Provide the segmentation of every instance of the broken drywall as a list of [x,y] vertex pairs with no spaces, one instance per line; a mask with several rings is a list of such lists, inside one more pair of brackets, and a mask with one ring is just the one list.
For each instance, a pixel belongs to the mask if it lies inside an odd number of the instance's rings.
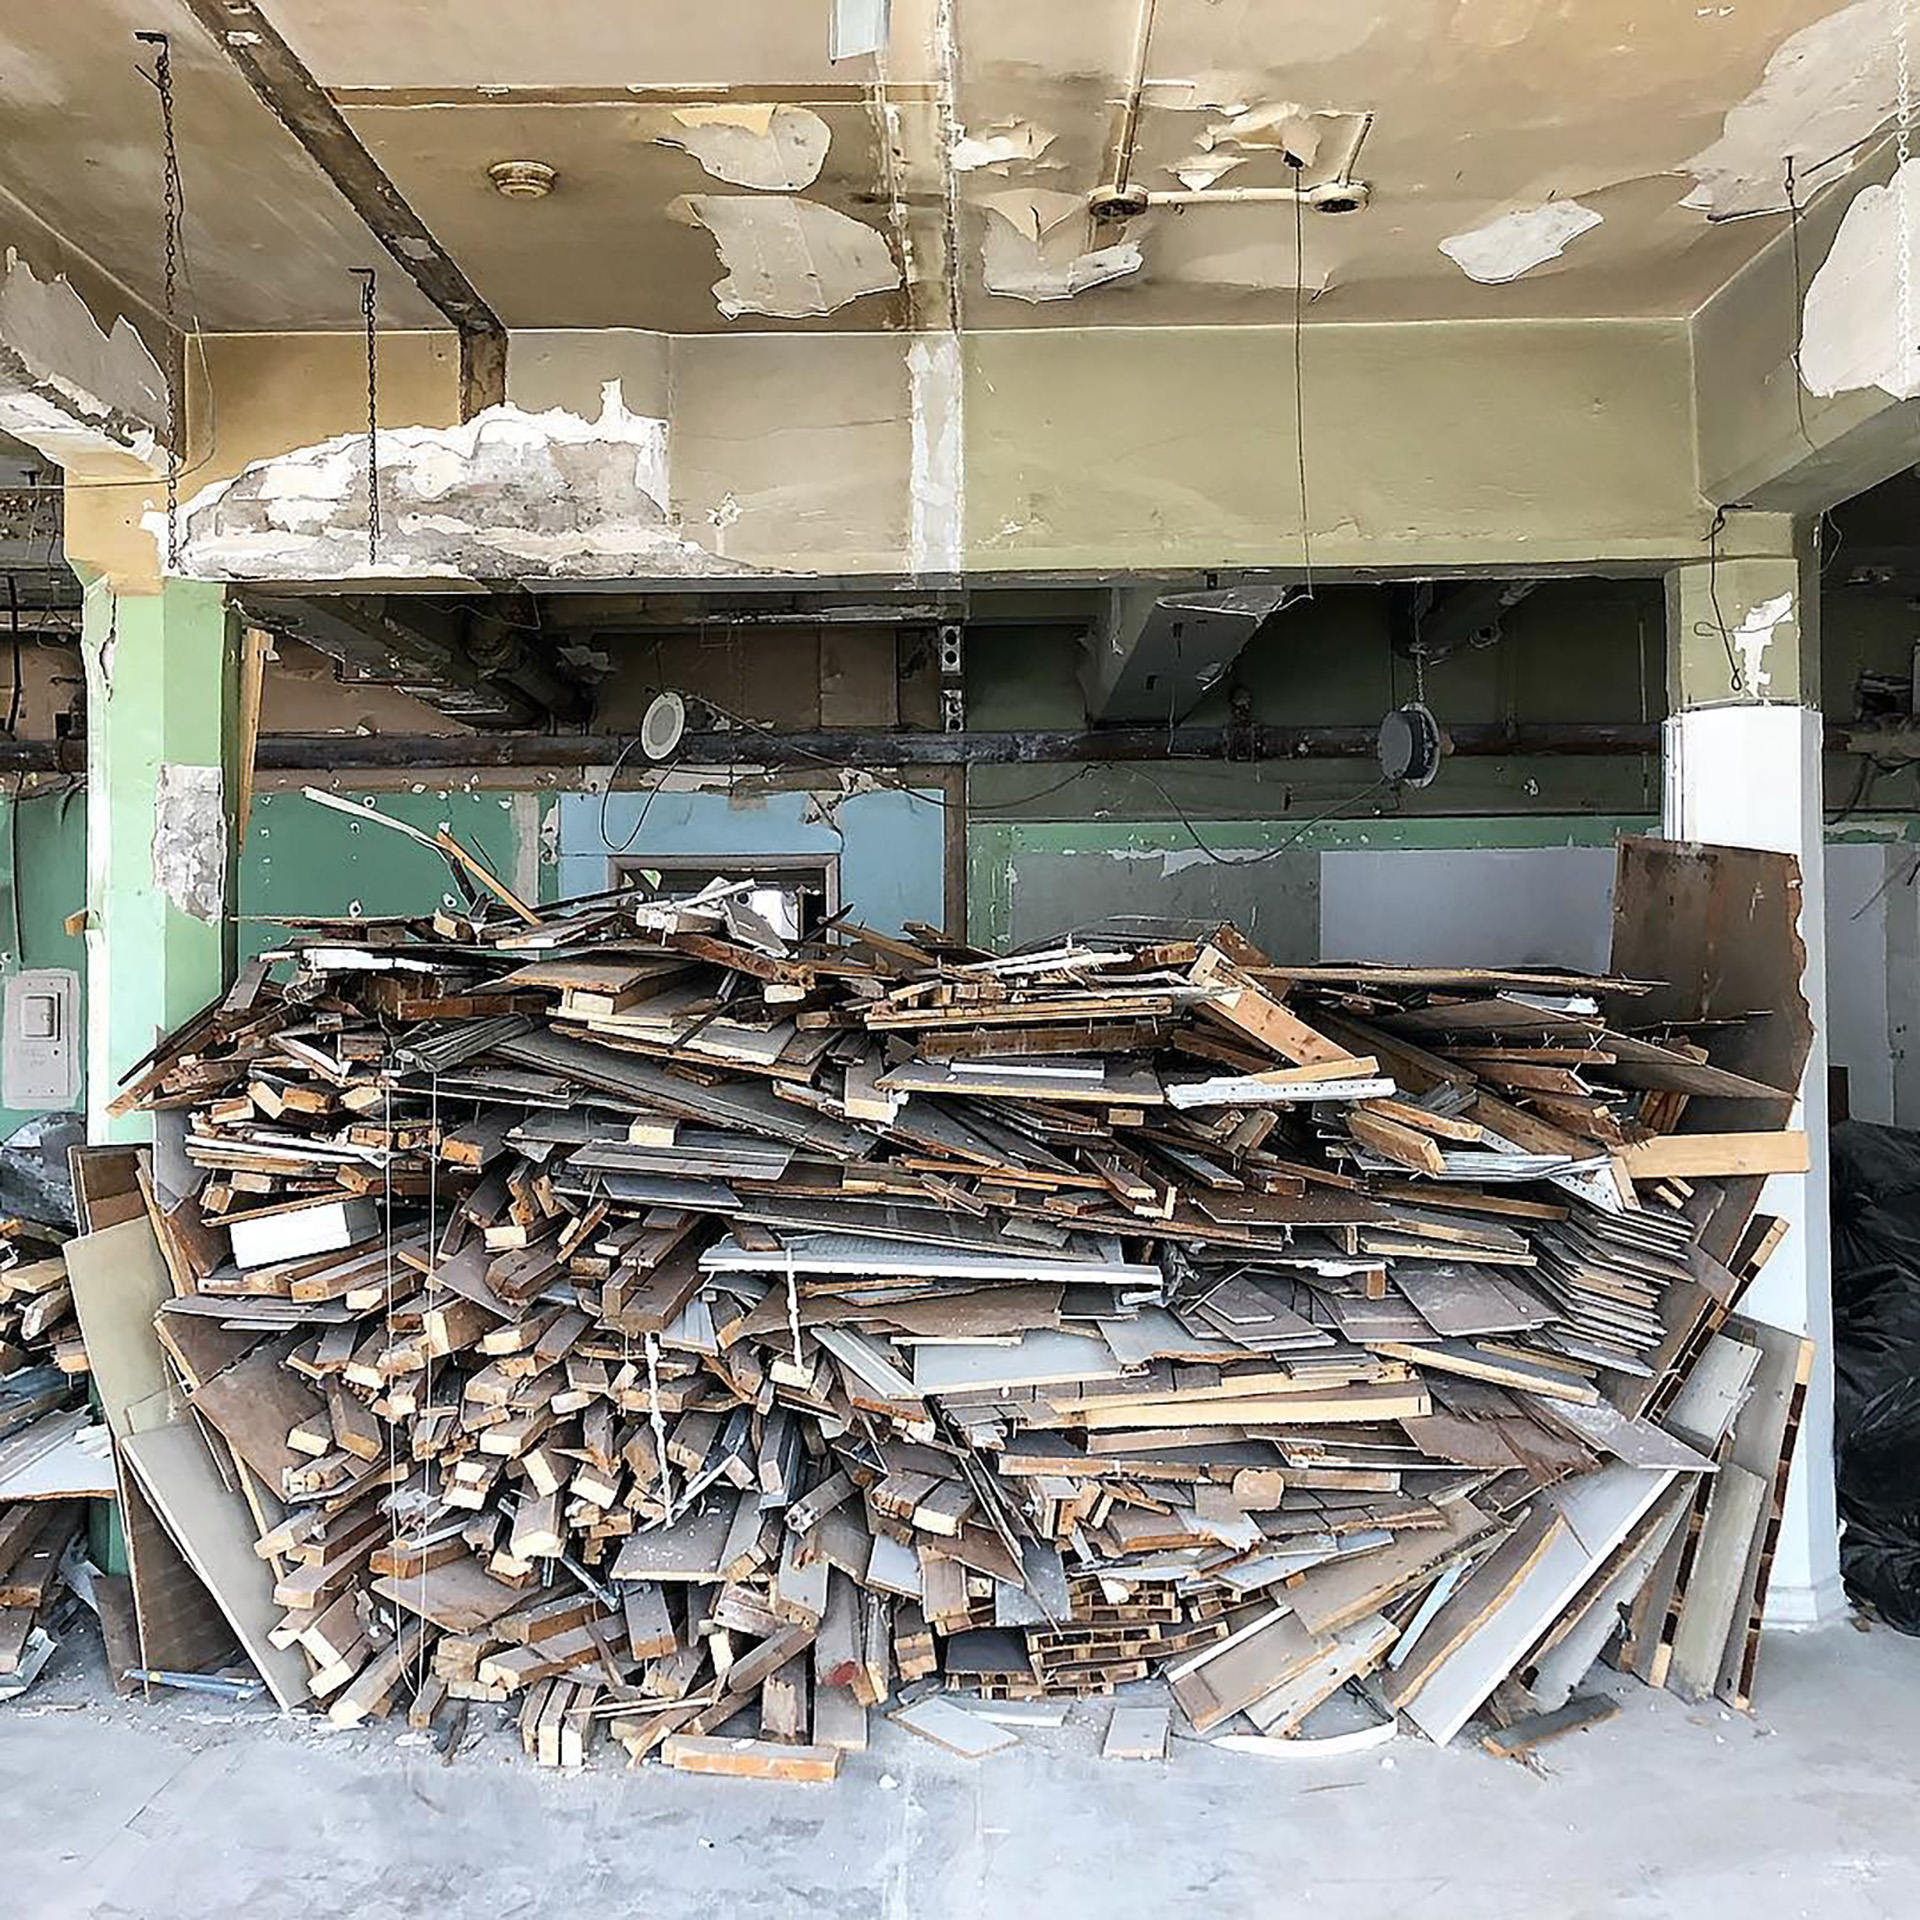
[[1897,103],[1897,9],[1912,6],[1912,0],[1857,0],[1787,38],[1769,59],[1758,87],[1728,112],[1721,137],[1687,164],[1697,183],[1682,203],[1718,219],[1787,209],[1786,166],[1791,159],[1799,204],[1851,165],[1857,148],[1889,120]]
[[710,229],[728,275],[713,287],[720,311],[732,319],[748,312],[792,319],[831,313],[865,294],[892,291],[901,285],[901,272],[885,236],[866,224],[821,203],[789,197],[691,195],[675,203],[675,211]]
[[[502,404],[458,426],[383,430],[377,440],[381,523],[377,559],[369,559],[367,540],[368,467],[365,435],[343,436],[250,465],[234,478],[206,488],[181,508],[181,572],[205,579],[340,579],[360,577],[570,578],[642,575],[699,577],[760,571],[725,561],[683,536],[669,508],[667,422],[628,412],[617,381],[605,384],[600,415],[590,421],[560,409],[535,414]],[[144,523],[158,541],[164,537],[164,516],[150,513]]]
[[[1902,400],[1920,394],[1920,350],[1916,350],[1915,289],[1920,280],[1920,162],[1913,159],[1889,184],[1864,187],[1849,204],[1829,253],[1813,277],[1805,299],[1800,355],[1800,375],[1809,392],[1825,397],[1875,386]],[[1903,282],[1899,264],[1904,249],[1909,270]]]
[[1132,239],[1101,248],[1085,248],[1086,206],[1084,196],[1044,190],[1017,189],[986,196],[980,202],[988,218],[982,250],[984,284],[989,292],[1034,303],[1069,298],[1140,270],[1144,260],[1139,245]]
[[1438,247],[1471,278],[1484,284],[1503,284],[1562,254],[1572,240],[1602,223],[1602,216],[1576,200],[1555,200],[1539,206],[1508,213],[1477,228],[1447,237]]
[[176,909],[208,924],[219,923],[225,908],[229,828],[224,805],[224,781],[221,767],[161,763],[156,781],[154,824],[151,843],[152,879]]
[[64,465],[91,455],[128,455],[150,461],[165,429],[168,385],[161,368],[124,314],[104,332],[79,294],[63,275],[42,282],[30,264],[9,248],[0,289],[0,428]]
[[657,136],[657,144],[686,150],[713,178],[765,191],[793,192],[811,185],[819,177],[832,139],[826,120],[809,108],[793,104],[759,105],[744,103],[680,108],[673,113],[677,131]]

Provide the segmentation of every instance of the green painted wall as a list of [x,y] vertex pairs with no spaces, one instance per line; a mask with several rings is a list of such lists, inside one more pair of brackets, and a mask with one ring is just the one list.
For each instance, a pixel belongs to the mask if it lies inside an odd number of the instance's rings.
[[[6,957],[0,968],[0,982],[10,978],[22,968],[56,967],[72,969],[81,975],[83,991],[86,965],[83,939],[65,933],[63,921],[86,906],[85,835],[85,794],[79,783],[50,782],[25,788],[22,798],[0,797],[0,950]],[[33,1115],[0,1106],[0,1138],[8,1134]],[[83,1104],[83,1093],[75,1093],[74,1111]],[[80,1086],[84,1089],[84,1056],[80,1064]],[[78,1034],[84,1047],[84,1016]]]
[[[437,902],[460,903],[443,858],[388,828],[353,821],[290,790],[257,795],[239,874],[239,948],[242,961],[278,944],[284,931],[258,917],[273,914],[363,914],[369,916],[421,912]],[[341,795],[430,834],[443,825],[512,886],[522,846],[518,820],[527,810],[512,793],[457,787],[430,787],[421,793],[385,791],[372,794],[343,789]]]
[[[1499,645],[1459,650],[1427,672],[1425,699],[1443,723],[1658,722],[1665,714],[1663,597],[1657,580],[1588,578],[1546,581],[1507,615]],[[1260,724],[1374,726],[1394,707],[1415,697],[1413,669],[1390,645],[1385,597],[1372,589],[1332,586],[1277,615],[1188,719],[1201,727],[1229,721],[1228,686],[1244,688]],[[977,818],[999,811],[1039,819],[1170,819],[1176,806],[1199,817],[1281,818],[1311,814],[1375,781],[1370,759],[1067,769],[1039,767],[976,769],[970,784]],[[1392,797],[1399,815],[1645,813],[1659,808],[1658,755],[1581,758],[1461,758],[1448,761],[1432,787]],[[1008,626],[969,637],[969,725],[982,730],[1083,726],[1080,646],[1069,637]]]

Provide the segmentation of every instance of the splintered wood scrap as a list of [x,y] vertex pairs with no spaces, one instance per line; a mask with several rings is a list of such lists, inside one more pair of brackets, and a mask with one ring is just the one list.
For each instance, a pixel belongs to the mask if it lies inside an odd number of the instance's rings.
[[1553,1711],[1522,1716],[1504,1725],[1491,1728],[1481,1736],[1481,1746],[1495,1757],[1521,1759],[1541,1746],[1572,1733],[1582,1731],[1611,1719],[1619,1712],[1619,1702],[1609,1696],[1597,1694],[1573,1699]]

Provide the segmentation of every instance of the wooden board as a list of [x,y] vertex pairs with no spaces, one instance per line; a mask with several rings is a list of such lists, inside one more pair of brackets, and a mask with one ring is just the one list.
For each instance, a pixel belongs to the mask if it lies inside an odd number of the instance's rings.
[[273,1602],[273,1572],[253,1551],[254,1531],[243,1503],[223,1485],[203,1440],[191,1426],[165,1425],[127,1436],[121,1447],[131,1477],[138,1483],[182,1553],[214,1599],[226,1621],[279,1704],[289,1711],[308,1697],[307,1667],[298,1651],[274,1647],[270,1636],[283,1611]]

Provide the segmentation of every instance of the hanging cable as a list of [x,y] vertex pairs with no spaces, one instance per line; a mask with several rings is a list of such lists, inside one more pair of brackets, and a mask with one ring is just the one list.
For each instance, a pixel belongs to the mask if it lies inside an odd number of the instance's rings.
[[1896,126],[1894,183],[1899,241],[1897,252],[1897,313],[1899,354],[1893,392],[1902,397],[1912,392],[1915,344],[1913,275],[1912,271],[1913,237],[1909,169],[1912,154],[1913,97],[1908,14],[1912,0],[1893,0],[1895,21],[1896,83]]
[[1722,643],[1729,671],[1729,690],[1736,695],[1742,694],[1745,686],[1745,676],[1734,647],[1731,631],[1727,625],[1718,595],[1718,544],[1727,522],[1727,508],[1718,506],[1706,537],[1709,550],[1708,592],[1714,620],[1696,622],[1692,630],[1698,636],[1704,638],[1717,634]]
[[1303,197],[1297,193],[1293,202],[1296,250],[1292,339],[1292,349],[1298,491],[1305,595],[1310,601],[1314,591],[1312,546],[1304,408],[1303,344],[1304,328],[1304,240]]
[[377,565],[380,534],[380,508],[377,421],[378,382],[377,352],[377,275],[372,268],[357,268],[350,271],[361,280],[361,310],[365,339],[366,384],[367,536],[369,566]]
[[23,665],[22,633],[17,576],[10,571],[7,575],[8,607],[11,648],[11,670],[12,682],[5,730],[9,739],[17,736],[23,701],[22,673]]
[[1808,430],[1805,406],[1805,390],[1802,372],[1802,356],[1804,341],[1804,289],[1800,234],[1800,209],[1793,156],[1789,154],[1785,161],[1785,189],[1788,203],[1794,306],[1793,341],[1791,360],[1794,376],[1794,397],[1799,434],[1809,451],[1817,453],[1818,449]]
[[167,454],[165,484],[166,552],[168,572],[179,571],[180,393],[181,336],[177,316],[178,263],[184,212],[184,194],[175,133],[174,100],[169,36],[161,32],[136,32],[136,41],[155,46],[155,69],[151,77],[160,97],[163,143],[163,311],[169,335],[167,356],[165,401]]
[[1135,766],[1127,769],[1154,789],[1173,813],[1197,850],[1212,864],[1224,867],[1249,867],[1267,864],[1287,854],[1314,828],[1331,820],[1346,809],[1358,805],[1385,787],[1394,784],[1391,776],[1383,775],[1350,796],[1343,796],[1331,806],[1306,821],[1286,840],[1274,847],[1257,853],[1238,856],[1224,854],[1209,846],[1201,837],[1192,820],[1165,786],[1143,768]]

